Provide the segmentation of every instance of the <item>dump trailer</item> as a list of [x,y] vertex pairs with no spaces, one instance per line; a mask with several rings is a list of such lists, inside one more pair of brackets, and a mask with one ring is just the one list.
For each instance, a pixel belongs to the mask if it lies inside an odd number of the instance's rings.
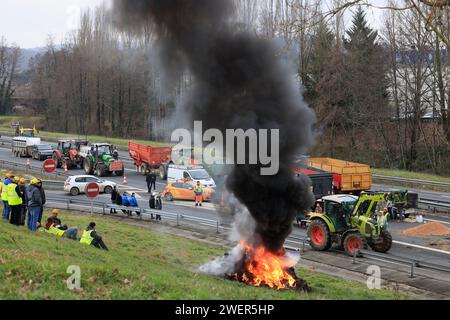
[[161,179],[167,179],[168,166],[174,162],[171,161],[172,155],[172,147],[156,147],[148,145],[142,145],[133,142],[129,142],[129,148],[128,148],[130,157],[134,160],[134,164],[138,173],[145,175],[146,171],[154,169],[159,170],[159,174]]
[[329,172],[333,174],[333,190],[335,194],[344,193],[348,193],[359,194],[360,192],[370,190],[372,186],[372,174],[369,165],[356,163],[347,161],[329,158],[310,158],[307,162],[310,167],[317,168]]
[[325,196],[331,195],[333,191],[333,174],[320,169],[315,168],[311,167],[301,164],[297,164],[293,169],[294,173],[298,175],[303,174],[307,175],[311,180],[312,184],[311,185],[311,190],[315,196],[316,200],[321,198]]

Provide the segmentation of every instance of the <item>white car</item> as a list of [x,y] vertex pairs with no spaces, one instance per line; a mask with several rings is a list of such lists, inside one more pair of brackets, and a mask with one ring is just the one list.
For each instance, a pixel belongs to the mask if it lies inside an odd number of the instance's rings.
[[118,185],[114,182],[108,181],[100,179],[94,176],[86,175],[79,175],[75,176],[70,176],[65,182],[64,187],[64,191],[71,194],[71,195],[76,196],[80,194],[85,193],[86,186],[90,183],[97,183],[100,188],[100,193],[111,194],[115,185],[116,186]]

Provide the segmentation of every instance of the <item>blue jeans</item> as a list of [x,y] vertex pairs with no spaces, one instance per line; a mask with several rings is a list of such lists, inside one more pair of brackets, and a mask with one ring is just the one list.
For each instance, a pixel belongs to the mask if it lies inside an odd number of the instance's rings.
[[32,232],[36,232],[37,228],[37,224],[39,217],[40,211],[40,207],[30,207],[29,210],[31,219],[29,219],[28,227]]
[[3,211],[3,219],[8,220],[9,220],[10,214],[10,210],[11,212],[10,206],[9,206],[7,201],[3,201],[4,206]]

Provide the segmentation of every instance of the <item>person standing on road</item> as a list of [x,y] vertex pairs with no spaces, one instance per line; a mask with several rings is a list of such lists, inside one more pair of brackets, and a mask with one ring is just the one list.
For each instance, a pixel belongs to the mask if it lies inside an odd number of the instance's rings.
[[40,180],[36,179],[32,179],[30,185],[26,191],[27,193],[29,217],[27,227],[33,232],[37,231],[39,217],[43,204],[42,194],[38,186]]
[[197,181],[197,183],[195,187],[194,186],[195,200],[195,205],[196,207],[199,206],[201,207],[202,206],[203,196],[203,188],[201,185],[200,181]]
[[41,194],[42,203],[40,209],[40,211],[38,219],[39,226],[41,226],[42,222],[42,217],[44,209],[44,205],[46,204],[46,197],[45,192],[43,188],[42,181],[38,179],[38,182],[37,187],[38,187]]
[[19,226],[20,224],[21,213],[22,203],[22,193],[18,184],[20,182],[20,178],[18,177],[14,177],[13,182],[8,185],[8,203],[11,208],[10,220],[10,224],[16,225]]
[[149,170],[147,170],[146,173],[146,182],[148,190],[148,193],[151,193],[151,175]]
[[[115,185],[111,194],[111,201],[112,205],[117,205],[117,201],[118,195],[117,187]],[[110,212],[110,214],[117,213],[116,208],[111,207]]]
[[11,182],[10,177],[11,179],[11,174],[7,173],[5,176],[5,178],[1,185],[2,190],[1,191],[1,197],[4,205],[3,212],[3,219],[5,220],[9,220],[10,214],[10,207],[8,203],[8,186]]
[[84,232],[80,240],[80,243],[94,246],[100,249],[107,250],[109,250],[108,249],[100,235],[98,235],[95,229],[96,225],[94,222],[91,222]]
[[150,193],[153,191],[151,190],[156,190],[156,183],[157,177],[154,171],[154,170],[150,171],[146,171],[148,172],[146,180],[148,188],[148,193]]
[[22,227],[23,225],[24,227],[27,214],[27,205],[26,186],[26,180],[25,178],[21,178],[19,182],[19,187],[22,194],[22,203],[21,207],[20,224]]

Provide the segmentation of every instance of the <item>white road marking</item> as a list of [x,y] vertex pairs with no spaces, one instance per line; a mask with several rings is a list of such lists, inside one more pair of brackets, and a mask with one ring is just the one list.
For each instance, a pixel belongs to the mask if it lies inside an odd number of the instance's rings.
[[398,241],[394,241],[392,242],[400,245],[412,247],[426,250],[439,253],[450,255],[450,252],[448,251],[437,249],[432,248],[424,246],[417,245],[404,242]]

